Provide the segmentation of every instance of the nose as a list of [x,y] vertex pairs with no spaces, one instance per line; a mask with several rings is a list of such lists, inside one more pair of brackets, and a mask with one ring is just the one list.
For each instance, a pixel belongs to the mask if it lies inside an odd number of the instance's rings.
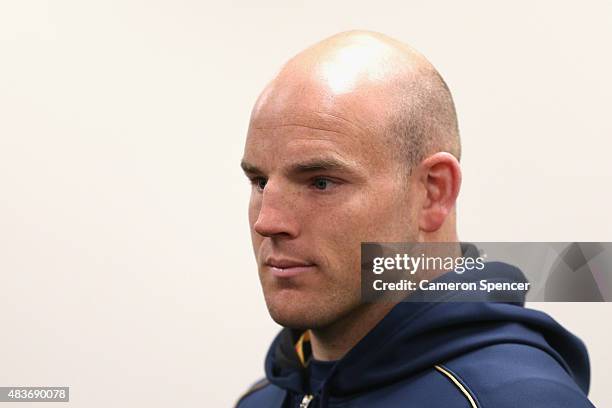
[[287,193],[275,187],[272,183],[268,182],[262,194],[259,210],[256,216],[256,220],[253,225],[253,229],[259,234],[266,237],[276,237],[285,236],[291,238],[295,238],[299,232],[298,215],[294,206],[291,205],[290,198]]

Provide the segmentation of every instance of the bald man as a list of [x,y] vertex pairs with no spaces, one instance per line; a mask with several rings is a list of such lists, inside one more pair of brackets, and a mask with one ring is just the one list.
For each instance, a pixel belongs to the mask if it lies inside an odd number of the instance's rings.
[[[362,302],[360,283],[360,242],[450,242],[457,257],[476,251],[473,246],[459,244],[456,229],[455,205],[461,184],[459,131],[451,93],[434,67],[418,51],[379,33],[351,31],[323,40],[292,58],[265,89],[253,108],[241,167],[252,183],[249,213],[251,236],[266,304],[272,318],[284,328],[271,345],[265,362],[266,378],[256,383],[238,402],[237,407],[553,407],[592,407],[586,396],[589,382],[588,358],[583,344],[548,316],[522,307],[522,300],[509,303],[474,302],[468,303]],[[487,274],[513,280],[514,267],[500,263],[488,265]]]

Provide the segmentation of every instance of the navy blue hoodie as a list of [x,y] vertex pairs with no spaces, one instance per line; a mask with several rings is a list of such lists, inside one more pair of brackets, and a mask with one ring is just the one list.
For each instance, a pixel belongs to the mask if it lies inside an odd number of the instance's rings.
[[[312,370],[303,366],[294,347],[301,333],[284,328],[272,343],[265,361],[266,378],[253,386],[238,402],[238,408],[339,407],[442,407],[446,408],[473,407],[490,408],[593,407],[586,397],[589,386],[589,364],[587,352],[582,342],[545,313],[523,307],[524,298],[509,302],[405,302],[397,304],[367,335],[340,360],[328,364],[323,378],[311,379]],[[524,281],[524,275],[513,266],[494,262],[486,264],[484,271],[463,274],[449,273],[439,277],[437,281],[475,281],[485,278],[489,281],[507,282]],[[439,296],[454,296],[448,293]]]

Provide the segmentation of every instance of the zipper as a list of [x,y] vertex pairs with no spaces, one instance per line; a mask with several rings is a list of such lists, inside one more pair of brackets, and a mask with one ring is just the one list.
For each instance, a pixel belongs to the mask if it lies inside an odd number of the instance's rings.
[[314,396],[313,395],[305,394],[299,406],[299,408],[308,408]]

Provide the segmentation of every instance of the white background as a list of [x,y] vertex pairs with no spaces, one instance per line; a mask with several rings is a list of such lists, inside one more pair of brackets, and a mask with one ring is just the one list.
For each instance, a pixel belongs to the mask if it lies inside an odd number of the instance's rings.
[[[610,138],[612,3],[600,1],[576,2],[542,1],[308,1],[211,2],[190,0],[157,0],[53,1],[7,0],[0,2],[0,385],[70,385],[72,407],[229,407],[246,387],[261,376],[265,350],[279,328],[269,319],[261,294],[251,249],[246,215],[249,187],[239,168],[250,108],[260,90],[285,60],[308,45],[337,32],[354,28],[377,30],[411,44],[428,56],[446,79],[455,97],[463,140],[464,183],[458,207],[460,239],[476,241],[612,241]],[[586,341],[592,357],[592,400],[600,407],[611,405],[609,368],[612,363],[609,304],[538,304]]]

